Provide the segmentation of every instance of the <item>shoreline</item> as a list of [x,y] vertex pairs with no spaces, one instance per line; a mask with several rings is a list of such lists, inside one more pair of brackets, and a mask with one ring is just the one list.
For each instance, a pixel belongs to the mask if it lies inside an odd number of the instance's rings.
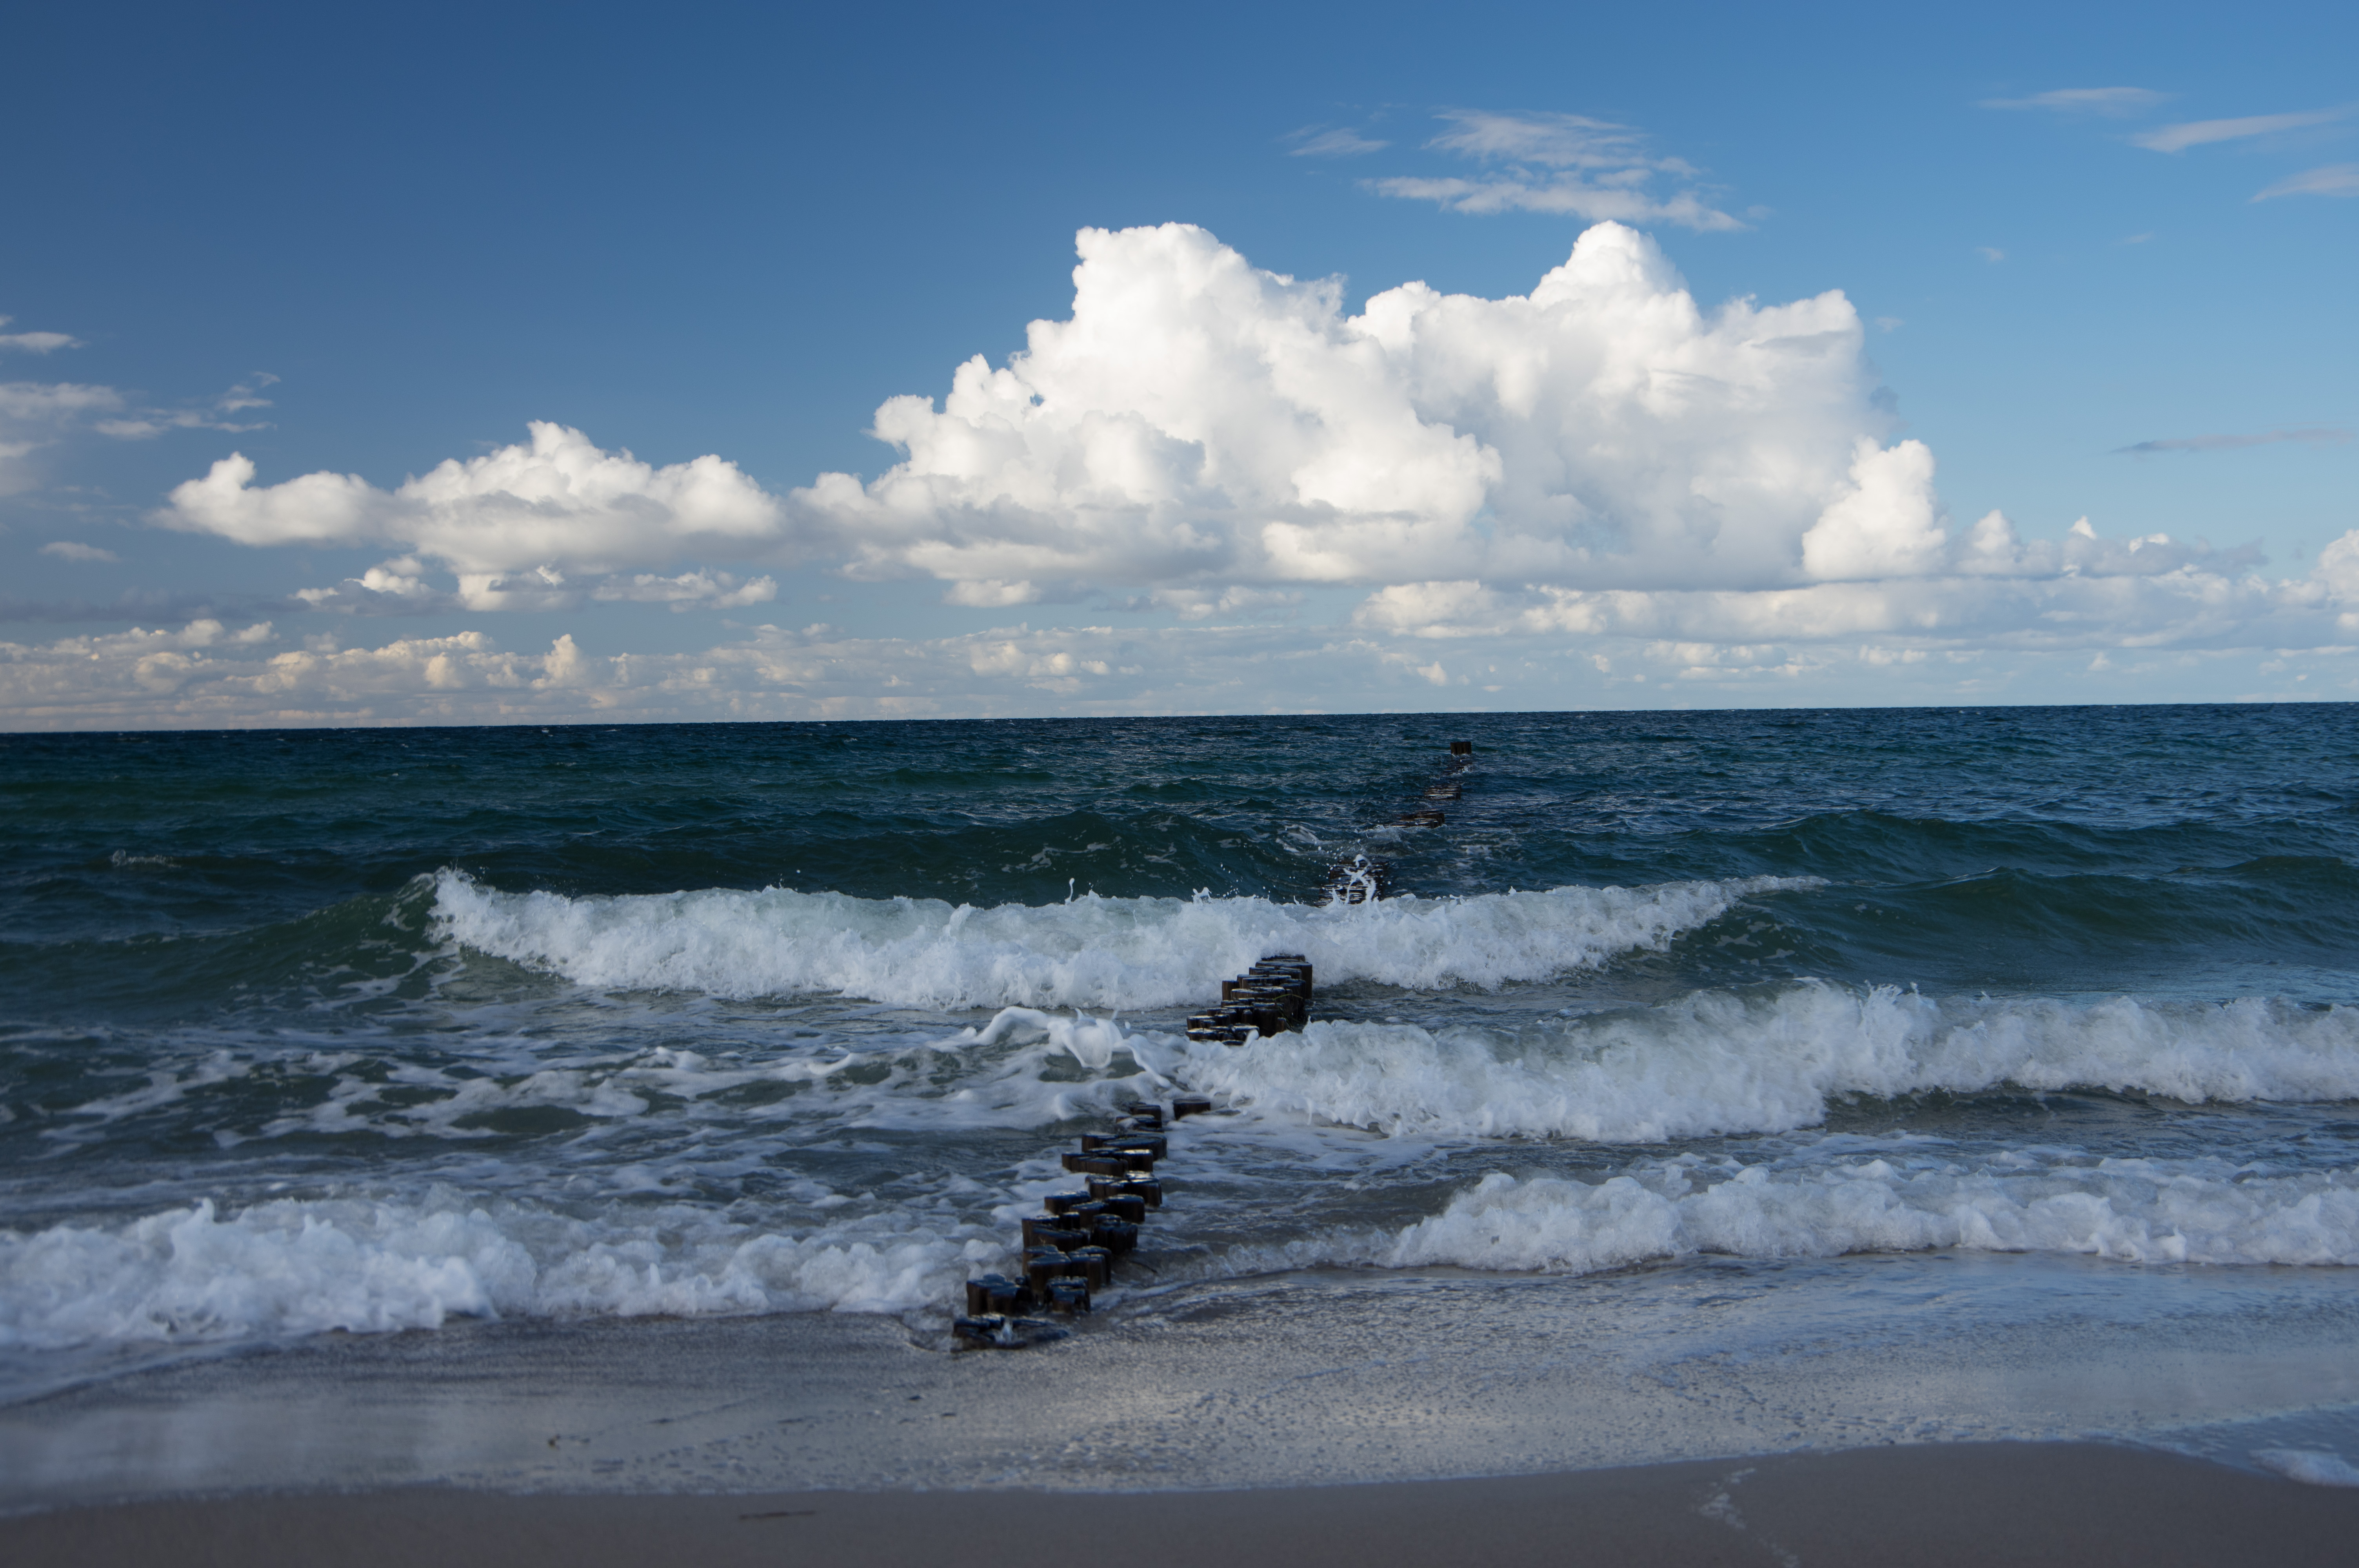
[[1393,1563],[1931,1568],[2004,1562],[2030,1568],[2115,1561],[2158,1568],[2245,1561],[2300,1567],[2349,1562],[2359,1524],[2359,1490],[2315,1487],[2147,1449],[2077,1443],[1923,1444],[1464,1480],[1147,1493],[1013,1491],[511,1494],[434,1487],[170,1500],[62,1508],[0,1519],[0,1549],[20,1568],[114,1568],[168,1559],[185,1568],[248,1568],[332,1561],[356,1568],[430,1561],[454,1568],[555,1563],[582,1568],[683,1560],[723,1568],[740,1563],[912,1563],[1073,1551],[1114,1557],[1139,1568],[1197,1568],[1207,1560],[1307,1568]]

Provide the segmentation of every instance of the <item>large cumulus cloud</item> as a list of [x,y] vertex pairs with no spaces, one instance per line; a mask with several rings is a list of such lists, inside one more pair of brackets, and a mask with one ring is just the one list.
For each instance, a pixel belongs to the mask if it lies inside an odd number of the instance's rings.
[[1384,584],[1452,573],[1593,587],[1752,586],[1932,569],[1947,546],[1927,450],[1913,441],[1888,447],[1854,308],[1840,292],[1767,308],[1741,299],[1705,312],[1648,237],[1610,222],[1593,227],[1528,295],[1492,300],[1405,284],[1345,314],[1340,285],[1261,272],[1202,230],[1186,225],[1082,233],[1072,317],[1032,323],[1027,350],[996,370],[979,357],[960,367],[947,398],[897,397],[879,409],[875,432],[908,456],[871,483],[831,473],[794,499],[843,538],[857,573],[916,572],[1016,595],[1071,582]]
[[[356,476],[318,472],[267,483],[238,455],[175,490],[158,522],[254,545],[339,544],[389,551],[379,566],[301,599],[355,609],[576,610],[603,600],[734,609],[777,599],[767,568],[802,564],[860,579],[930,579],[951,604],[1002,609],[1045,601],[1162,611],[1200,630],[1329,612],[1343,623],[1286,643],[1289,681],[1348,646],[1365,669],[1443,685],[1475,674],[1461,649],[1480,641],[1596,658],[1599,673],[1667,662],[1716,678],[1789,678],[1846,659],[1864,668],[1997,651],[2339,648],[2359,638],[2359,532],[2324,551],[2305,578],[2264,579],[2256,553],[2078,523],[2056,539],[2027,538],[2005,514],[1953,519],[1940,500],[1934,452],[1899,431],[1865,355],[1860,317],[1841,291],[1782,304],[1700,304],[1650,237],[1614,222],[1597,223],[1526,294],[1489,299],[1406,283],[1350,309],[1342,283],[1267,273],[1199,227],[1082,231],[1071,315],[1030,324],[1026,348],[997,366],[978,356],[955,368],[945,396],[897,395],[875,411],[873,432],[895,455],[873,478],[839,472],[775,493],[718,454],[658,467],[558,425],[533,424],[529,440],[382,488]],[[924,684],[880,638],[859,644],[876,681]],[[924,667],[966,668],[934,638]]]

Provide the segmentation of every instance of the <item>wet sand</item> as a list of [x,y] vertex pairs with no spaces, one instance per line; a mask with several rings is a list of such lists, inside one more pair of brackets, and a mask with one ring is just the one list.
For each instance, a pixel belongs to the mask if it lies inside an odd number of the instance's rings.
[[1104,1315],[1060,1344],[1018,1352],[946,1353],[945,1336],[862,1314],[466,1324],[404,1335],[317,1337],[284,1346],[190,1359],[21,1396],[0,1411],[0,1511],[201,1496],[440,1487],[487,1493],[1205,1492],[1586,1472],[1745,1454],[1835,1452],[1912,1444],[2116,1442],[2246,1465],[2256,1450],[2288,1448],[2359,1454],[2359,1306],[2337,1271],[2133,1271],[2088,1260],[1923,1255],[1773,1266],[1731,1262],[1572,1280],[1299,1274],[1187,1288]]
[[2318,1271],[2124,1271],[2082,1260],[1917,1255],[1782,1267],[1717,1262],[1646,1275],[1531,1281],[1309,1273],[1190,1288],[1136,1303],[1052,1346],[949,1355],[937,1335],[861,1315],[455,1325],[434,1333],[320,1338],[27,1390],[0,1411],[0,1563],[976,1563],[1066,1553],[1138,1565],[1482,1563],[2297,1563],[2359,1561],[2359,1491],[2304,1485],[2249,1467],[2264,1449],[2359,1454],[2359,1357],[2348,1288]]
[[1301,1568],[1382,1563],[1799,1565],[1817,1568],[1954,1564],[2344,1564],[2359,1553],[2359,1491],[2317,1487],[2163,1454],[2093,1444],[1908,1446],[1504,1478],[1240,1491],[1145,1493],[778,1493],[747,1496],[506,1495],[429,1488],[357,1494],[235,1498],[70,1509],[0,1520],[0,1555],[19,1568],[172,1563],[181,1568],[308,1563],[587,1567],[653,1563],[951,1563],[1071,1557],[1150,1568],[1265,1563]]

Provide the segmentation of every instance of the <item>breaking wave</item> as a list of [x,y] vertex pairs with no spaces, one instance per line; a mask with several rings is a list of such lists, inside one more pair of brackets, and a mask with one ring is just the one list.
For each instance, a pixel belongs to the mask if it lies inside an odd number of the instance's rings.
[[821,1310],[892,1313],[942,1306],[974,1260],[999,1258],[1003,1238],[976,1227],[911,1225],[895,1231],[869,1215],[857,1227],[793,1237],[756,1231],[692,1205],[587,1220],[515,1202],[470,1203],[452,1192],[418,1201],[273,1200],[225,1217],[208,1200],[114,1227],[60,1225],[27,1235],[0,1233],[0,1347],[54,1348],[89,1343],[207,1343],[341,1330],[358,1333],[437,1327],[454,1316],[692,1315]]
[[2328,1101],[2359,1098],[2359,1008],[2307,1008],[2259,998],[2223,1004],[2159,1003],[2124,997],[2092,1005],[2044,1000],[1933,999],[1906,989],[1807,983],[1772,990],[1696,993],[1652,1007],[1550,1021],[1516,1031],[1336,1022],[1237,1049],[1195,1048],[1180,1072],[1194,1086],[1268,1108],[1386,1131],[1430,1136],[1556,1136],[1610,1142],[1650,1142],[1724,1133],[1780,1131],[1819,1124],[1831,1103],[1846,1097],[1889,1098],[1936,1091],[1972,1095],[2008,1086],[2035,1090],[2100,1088],[2191,1102]]
[[2141,1263],[2345,1265],[2359,1263],[2359,1181],[2343,1173],[2237,1177],[2162,1162],[2122,1159],[2063,1167],[2020,1156],[1975,1167],[1877,1158],[1797,1171],[1751,1163],[1722,1168],[1680,1160],[1595,1184],[1494,1173],[1453,1199],[1442,1213],[1410,1225],[1358,1260],[1396,1267],[1449,1265],[1487,1270],[1586,1272],[1706,1252],[1756,1259],[1830,1257],[1853,1252],[1935,1249],[2080,1254]]
[[1419,989],[1539,979],[1603,964],[1629,951],[1661,948],[1752,895],[1817,885],[1811,879],[1763,878],[1390,901],[1339,907],[1275,903],[1263,898],[1107,898],[1090,893],[1059,904],[980,907],[919,899],[874,900],[777,888],[574,898],[547,892],[503,892],[449,870],[434,878],[433,922],[441,938],[602,989],[680,990],[729,998],[837,992],[899,1005],[952,1008],[1018,1005],[1137,1009],[1202,1000],[1223,979],[1271,951],[1302,952],[1316,965],[1321,985],[1359,979]]

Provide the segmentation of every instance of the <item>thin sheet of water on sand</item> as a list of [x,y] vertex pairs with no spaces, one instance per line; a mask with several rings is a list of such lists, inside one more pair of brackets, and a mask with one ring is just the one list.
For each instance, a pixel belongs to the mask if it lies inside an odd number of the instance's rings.
[[332,1563],[343,1568],[629,1567],[683,1561],[706,1568],[771,1568],[781,1562],[860,1568],[963,1561],[1039,1541],[1107,1543],[1103,1552],[1136,1568],[1281,1564],[1288,1568],[1364,1568],[1371,1563],[1470,1563],[1505,1568],[2075,1568],[2096,1562],[2175,1568],[2264,1562],[2277,1568],[2344,1568],[2359,1521],[2359,1489],[2308,1486],[2148,1450],[2094,1444],[1918,1444],[1533,1476],[1364,1486],[1147,1494],[1000,1491],[694,1495],[503,1494],[436,1487],[203,1498],[56,1510],[0,1519],[0,1545],[16,1568],[270,1568]]
[[2338,1271],[2147,1267],[2040,1256],[1925,1253],[1777,1263],[1710,1260],[1583,1279],[1307,1271],[1139,1296],[1060,1343],[1024,1351],[957,1353],[889,1318],[844,1315],[462,1325],[431,1333],[315,1339],[276,1350],[184,1362],[25,1401],[0,1412],[0,1508],[224,1490],[440,1484],[516,1490],[734,1491],[938,1487],[1127,1490],[1286,1486],[1560,1471],[1712,1456],[1907,1442],[2115,1437],[2249,1464],[2253,1450],[2292,1445],[2359,1454],[2359,1303]]

